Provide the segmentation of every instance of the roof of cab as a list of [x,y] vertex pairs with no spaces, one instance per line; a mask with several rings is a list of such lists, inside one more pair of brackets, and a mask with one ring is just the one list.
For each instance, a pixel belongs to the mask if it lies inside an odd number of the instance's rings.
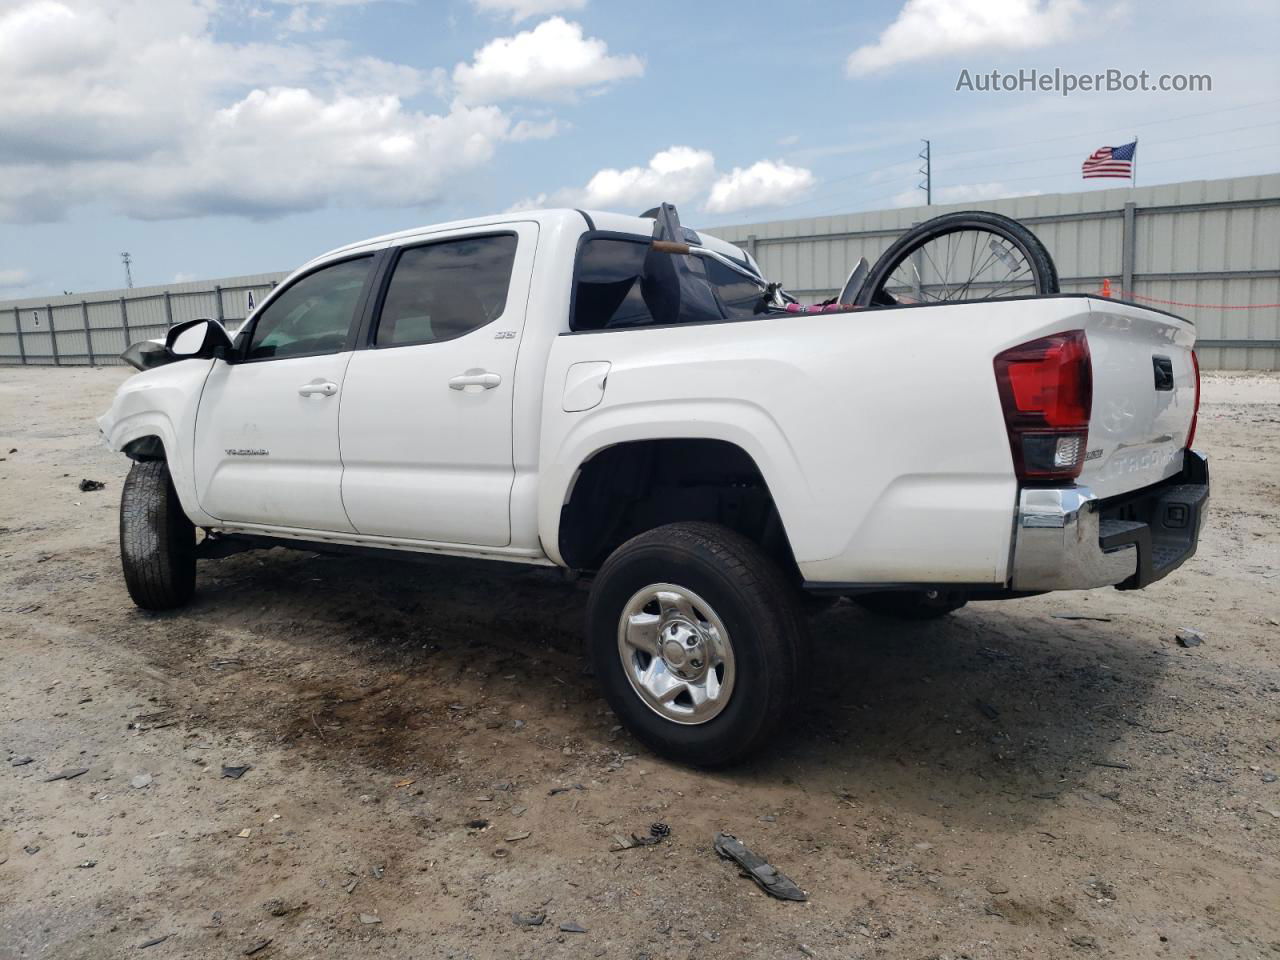
[[[422,226],[363,240],[334,249],[312,259],[307,266],[366,249],[375,249],[439,233],[479,227],[497,226],[521,222],[537,222],[540,226],[563,225],[569,220],[585,229],[605,230],[649,237],[653,230],[654,219],[603,211],[587,211],[576,209],[558,208],[511,211],[500,214]],[[735,252],[740,248],[698,231],[700,237],[707,246],[720,252]]]

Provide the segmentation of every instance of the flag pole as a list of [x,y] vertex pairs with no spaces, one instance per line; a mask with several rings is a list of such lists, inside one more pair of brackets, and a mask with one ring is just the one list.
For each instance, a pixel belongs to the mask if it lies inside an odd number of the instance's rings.
[[1135,135],[1134,142],[1134,147],[1133,160],[1131,166],[1131,188],[1136,188],[1136,169],[1137,167],[1136,154],[1138,139]]

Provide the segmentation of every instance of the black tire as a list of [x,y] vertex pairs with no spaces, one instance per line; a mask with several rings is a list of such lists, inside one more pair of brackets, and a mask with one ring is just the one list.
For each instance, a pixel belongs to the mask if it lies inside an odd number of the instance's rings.
[[967,600],[962,593],[932,590],[928,591],[899,591],[858,595],[850,598],[869,611],[879,615],[896,619],[916,621],[936,620],[966,606]]
[[[797,692],[808,641],[795,590],[776,563],[759,546],[732,530],[708,522],[686,522],[666,525],[636,536],[615,550],[596,576],[588,602],[587,639],[596,674],[608,702],[624,725],[656,754],[706,768],[734,763],[759,747],[780,725]],[[664,583],[678,585],[706,599],[728,631],[736,666],[734,686],[722,711],[699,724],[681,724],[660,715],[649,707],[629,682],[618,647],[620,620],[630,599],[645,586]]]
[[182,510],[165,461],[134,462],[123,486],[120,516],[120,552],[125,581],[130,597],[138,607],[149,610],[166,610],[184,606],[194,594],[196,562],[194,526]]
[[933,218],[909,229],[884,252],[872,268],[856,299],[856,304],[861,307],[892,305],[898,301],[882,289],[900,265],[918,248],[948,234],[976,230],[988,232],[1001,237],[1018,248],[1031,267],[1037,295],[1060,293],[1059,280],[1055,265],[1043,243],[1027,228],[1017,221],[1002,215],[984,211],[960,211]]

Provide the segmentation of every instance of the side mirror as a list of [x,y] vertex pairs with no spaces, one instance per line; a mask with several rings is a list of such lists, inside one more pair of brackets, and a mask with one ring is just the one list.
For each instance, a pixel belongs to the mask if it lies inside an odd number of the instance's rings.
[[165,348],[174,359],[184,359],[197,358],[204,359],[227,356],[232,346],[231,338],[221,324],[211,319],[198,319],[174,325],[168,332],[165,343]]

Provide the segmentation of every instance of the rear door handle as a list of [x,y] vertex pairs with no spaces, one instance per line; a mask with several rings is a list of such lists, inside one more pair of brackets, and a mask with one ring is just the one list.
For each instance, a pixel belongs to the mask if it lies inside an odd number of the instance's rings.
[[335,382],[316,379],[318,380],[302,385],[298,390],[299,395],[304,396],[310,396],[315,394],[319,394],[329,398],[338,392],[338,386]]
[[486,390],[495,388],[500,384],[502,379],[499,374],[482,370],[469,370],[465,373],[451,378],[448,382],[450,389],[457,390],[464,390],[469,387],[480,387]]

